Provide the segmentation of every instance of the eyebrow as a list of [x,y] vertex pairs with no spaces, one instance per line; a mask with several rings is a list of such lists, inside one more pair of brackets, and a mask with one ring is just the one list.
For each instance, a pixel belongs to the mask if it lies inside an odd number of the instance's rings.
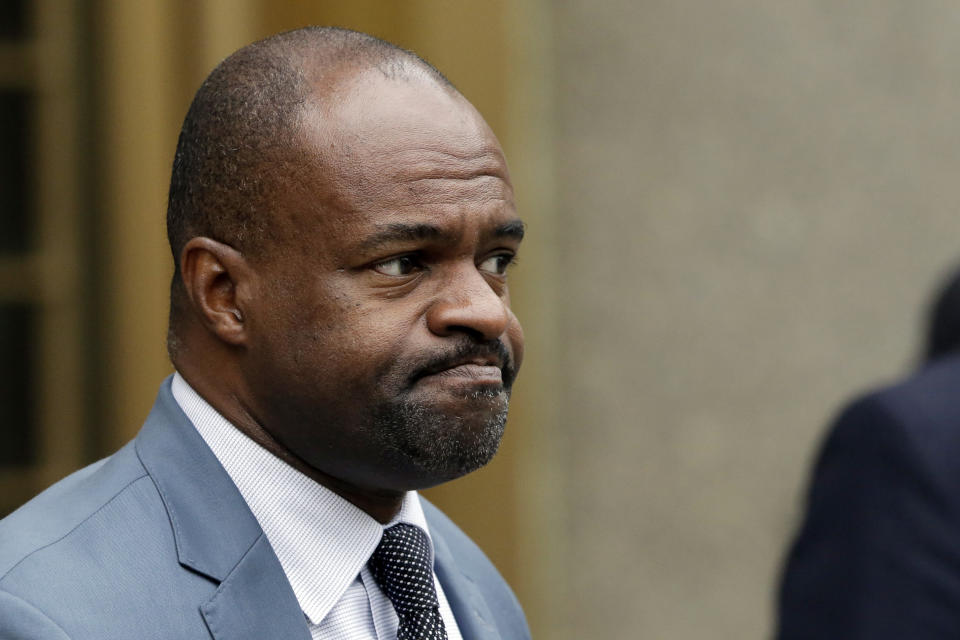
[[508,237],[519,241],[523,239],[525,232],[526,225],[522,220],[516,219],[499,226],[494,230],[493,237]]
[[381,230],[366,238],[360,245],[360,250],[365,251],[374,249],[397,242],[431,239],[439,239],[450,235],[434,225],[424,224],[414,224],[395,223],[384,226]]
[[[359,247],[360,251],[367,251],[374,250],[387,245],[400,242],[422,240],[434,240],[453,239],[454,234],[431,224],[417,224],[393,223],[384,226],[381,230],[363,240]],[[518,241],[523,239],[525,231],[525,224],[522,220],[516,219],[500,225],[493,230],[492,236],[499,238],[503,237],[512,238]]]

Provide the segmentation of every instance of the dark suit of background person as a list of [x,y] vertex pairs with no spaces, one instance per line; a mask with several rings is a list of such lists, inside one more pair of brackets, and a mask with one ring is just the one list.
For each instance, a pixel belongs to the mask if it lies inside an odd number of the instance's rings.
[[137,437],[112,456],[61,481],[0,522],[0,640],[282,640],[357,637],[453,638],[499,640],[530,638],[521,608],[494,566],[462,532],[415,491],[473,471],[493,457],[503,432],[512,382],[522,359],[522,331],[509,306],[507,271],[523,237],[501,148],[481,116],[438,71],[412,54],[364,34],[339,29],[305,28],[248,45],[219,65],[199,89],[184,124],[173,165],[167,223],[175,263],[168,348],[178,374],[162,383],[155,405]]
[[861,396],[842,411],[828,433],[812,475],[806,515],[786,563],[778,599],[778,639],[914,640],[960,638],[960,354],[960,276],[956,275],[945,285],[931,310],[925,364],[904,382]]

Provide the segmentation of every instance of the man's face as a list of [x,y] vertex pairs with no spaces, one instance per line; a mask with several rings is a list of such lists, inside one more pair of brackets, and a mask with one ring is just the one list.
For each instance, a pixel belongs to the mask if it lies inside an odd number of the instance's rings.
[[523,229],[515,211],[511,184],[499,144],[479,115],[465,100],[425,79],[390,80],[369,72],[344,85],[336,103],[308,108],[305,117],[305,167],[274,207],[285,245],[254,265],[259,275],[252,315],[247,320],[251,337],[244,364],[254,405],[249,409],[262,426],[296,456],[328,476],[365,490],[398,491],[426,487],[467,473],[487,463],[497,449],[505,422],[511,386],[522,358],[522,331],[508,304],[507,271],[518,250]]

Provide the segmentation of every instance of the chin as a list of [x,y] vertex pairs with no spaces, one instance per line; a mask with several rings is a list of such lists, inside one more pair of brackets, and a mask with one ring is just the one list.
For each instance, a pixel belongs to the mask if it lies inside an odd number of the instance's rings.
[[401,466],[408,468],[417,481],[417,488],[424,488],[461,477],[486,465],[495,455],[499,447],[506,424],[508,401],[506,393],[501,390],[498,394],[471,394],[465,406],[462,398],[455,404],[459,410],[452,411],[443,403],[426,404],[407,402],[375,420],[375,430],[387,449],[394,452]]

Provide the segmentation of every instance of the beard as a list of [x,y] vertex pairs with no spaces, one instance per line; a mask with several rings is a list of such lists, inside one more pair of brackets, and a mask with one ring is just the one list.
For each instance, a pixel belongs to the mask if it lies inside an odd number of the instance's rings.
[[381,443],[383,450],[392,453],[403,464],[411,464],[435,484],[463,476],[486,465],[497,452],[505,429],[510,395],[508,387],[466,392],[460,399],[465,410],[455,414],[411,397],[395,400],[377,409],[373,415],[372,432]]
[[[516,368],[506,347],[499,339],[482,343],[465,342],[447,351],[420,358],[416,364],[400,367],[401,373],[383,377],[383,388],[389,388],[398,382],[396,393],[382,400],[372,413],[372,436],[378,440],[383,450],[401,466],[413,466],[426,481],[437,484],[463,476],[486,465],[497,452],[505,429],[512,386],[516,376]],[[417,382],[425,375],[451,366],[464,357],[495,357],[501,364],[502,386],[481,388],[451,392],[450,402],[435,397],[425,397],[417,390]]]

